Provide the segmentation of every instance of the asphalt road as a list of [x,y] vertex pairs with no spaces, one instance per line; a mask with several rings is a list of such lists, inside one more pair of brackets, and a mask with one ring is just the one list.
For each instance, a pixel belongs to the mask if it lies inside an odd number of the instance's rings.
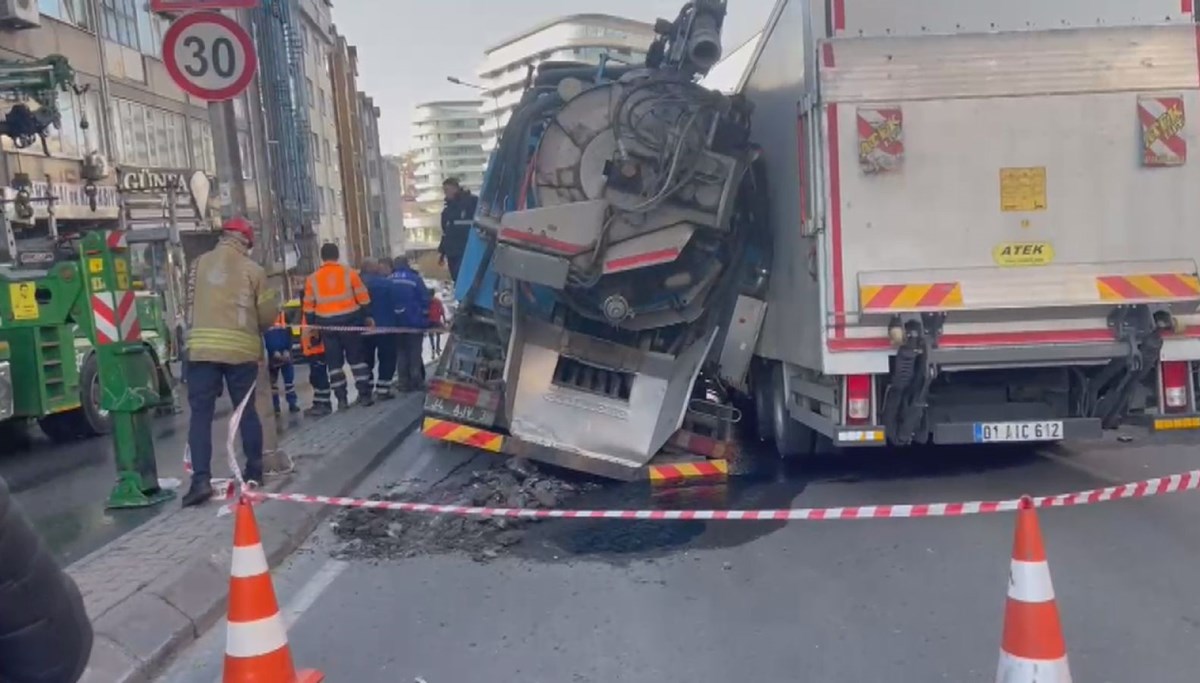
[[[512,552],[484,565],[457,554],[432,554],[391,561],[331,559],[335,540],[326,528],[274,574],[297,665],[320,667],[330,680],[371,682],[546,681],[820,681],[827,683],[896,680],[994,681],[1012,537],[1011,515],[966,518],[792,523],[708,522],[548,521],[536,525]],[[1042,512],[1041,517],[1076,681],[1191,683],[1200,664],[1200,594],[1195,589],[1200,556],[1200,496],[1191,494]],[[882,451],[734,483],[712,503],[740,508],[938,502],[1059,493],[1200,467],[1195,442],[1175,437],[1120,443],[1115,440],[1069,447],[942,450],[918,454]],[[361,496],[406,479],[414,489],[488,465],[486,457],[431,444],[415,434],[363,485]],[[224,643],[222,624],[182,655],[160,680],[175,683],[212,683],[218,679]],[[642,507],[651,504],[646,489],[628,484],[587,495],[574,506]]]

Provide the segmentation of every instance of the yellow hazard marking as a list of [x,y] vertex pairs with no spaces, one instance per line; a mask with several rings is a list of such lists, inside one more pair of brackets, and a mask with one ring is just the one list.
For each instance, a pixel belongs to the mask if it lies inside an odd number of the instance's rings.
[[22,282],[20,283],[13,283],[9,286],[12,315],[15,320],[36,320],[39,316],[39,306],[36,299],[36,286],[30,282]]
[[1185,417],[1183,418],[1173,418],[1157,419],[1153,422],[1155,431],[1187,430],[1200,429],[1200,417]]
[[88,271],[92,274],[101,274],[104,270],[103,258],[88,258]]
[[1001,168],[999,173],[1000,183],[1000,196],[1001,212],[1023,212],[1042,211],[1047,208],[1047,179],[1045,167],[1030,167],[1026,168]]
[[1144,146],[1148,149],[1157,142],[1169,140],[1177,136],[1185,128],[1185,116],[1182,106],[1182,100],[1166,107],[1165,111],[1158,117],[1153,124],[1145,129],[1144,136]]
[[715,459],[702,462],[683,463],[662,465],[652,465],[648,467],[648,475],[651,482],[664,482],[703,478],[722,478],[728,476],[728,461],[721,459]]
[[101,277],[91,277],[91,288],[93,292],[104,292],[106,289],[104,279]]
[[124,273],[116,273],[116,288],[119,290],[127,290],[130,288],[128,275]]
[[422,431],[425,436],[436,439],[470,446],[491,452],[500,453],[503,447],[504,437],[489,431],[434,418],[426,417],[423,423]]
[[1052,244],[1045,242],[1012,242],[997,244],[993,249],[992,254],[996,265],[1007,267],[1040,266],[1050,264],[1054,259],[1055,254]]

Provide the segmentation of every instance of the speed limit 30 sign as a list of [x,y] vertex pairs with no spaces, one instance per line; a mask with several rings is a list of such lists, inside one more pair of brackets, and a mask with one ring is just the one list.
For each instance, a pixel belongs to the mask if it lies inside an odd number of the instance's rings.
[[222,101],[231,99],[242,93],[253,79],[257,66],[257,60],[252,41],[245,29],[225,15],[215,12],[197,12],[184,15],[172,23],[164,36],[163,59],[168,72],[181,89],[197,98],[210,101]]

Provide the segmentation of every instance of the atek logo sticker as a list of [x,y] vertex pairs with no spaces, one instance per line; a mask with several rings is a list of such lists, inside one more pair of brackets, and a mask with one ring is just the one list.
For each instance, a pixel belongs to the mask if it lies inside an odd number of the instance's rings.
[[1046,265],[1052,262],[1054,258],[1054,251],[1052,245],[1047,242],[1013,242],[996,245],[993,249],[993,259],[997,265],[1005,267],[1017,267]]

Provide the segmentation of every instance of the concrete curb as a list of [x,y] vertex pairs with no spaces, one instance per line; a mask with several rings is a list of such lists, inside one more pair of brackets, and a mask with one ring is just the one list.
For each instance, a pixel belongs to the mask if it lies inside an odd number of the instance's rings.
[[[93,621],[95,643],[81,683],[147,683],[174,655],[197,639],[223,616],[228,594],[230,547],[223,547],[210,554],[197,557],[128,598]],[[402,421],[382,419],[349,443],[337,456],[309,460],[309,465],[271,489],[286,488],[340,496],[348,494],[421,423],[420,401],[409,398],[413,405],[400,411]],[[268,562],[273,568],[295,551],[333,509],[326,506],[274,505],[257,507],[256,516]]]

